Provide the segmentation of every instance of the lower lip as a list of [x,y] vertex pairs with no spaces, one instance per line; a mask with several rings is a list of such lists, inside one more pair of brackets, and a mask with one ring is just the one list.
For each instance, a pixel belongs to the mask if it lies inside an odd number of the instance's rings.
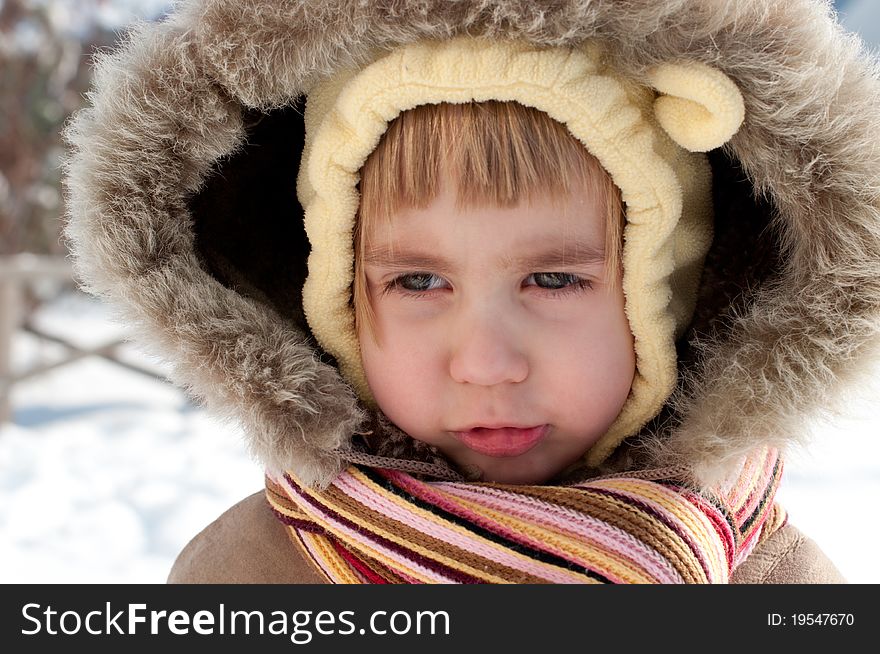
[[495,457],[514,457],[525,453],[537,445],[547,434],[549,430],[549,425],[542,425],[525,429],[513,428],[487,429],[483,428],[473,429],[466,432],[454,432],[455,437],[470,449],[485,455]]

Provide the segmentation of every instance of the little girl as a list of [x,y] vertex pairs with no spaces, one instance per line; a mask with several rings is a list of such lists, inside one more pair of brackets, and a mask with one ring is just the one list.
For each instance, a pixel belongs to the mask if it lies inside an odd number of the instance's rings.
[[[177,364],[176,378],[216,409],[241,421],[267,473],[267,488],[223,514],[181,552],[169,579],[178,582],[492,583],[601,583],[840,582],[837,570],[773,501],[782,473],[781,450],[798,441],[811,409],[832,406],[876,337],[880,240],[866,227],[877,213],[861,190],[876,182],[878,151],[867,140],[879,93],[869,68],[817,4],[804,0],[682,10],[649,3],[620,14],[614,2],[594,2],[588,16],[569,6],[513,3],[443,3],[402,9],[392,22],[369,3],[356,3],[344,18],[321,3],[248,2],[246,9],[206,0],[185,5],[164,25],[140,33],[101,65],[93,106],[71,125],[69,234],[81,273],[94,291],[115,299],[130,321]],[[841,72],[833,93],[816,70],[816,56]],[[311,37],[290,39],[291,24]]]
[[361,171],[361,204],[355,239],[354,304],[361,362],[371,397],[390,421],[414,439],[434,446],[462,468],[474,470],[481,480],[518,484],[542,483],[579,459],[610,429],[630,393],[635,369],[634,341],[627,322],[619,262],[623,216],[618,191],[595,159],[560,125],[541,112],[513,103],[421,105],[397,118]]

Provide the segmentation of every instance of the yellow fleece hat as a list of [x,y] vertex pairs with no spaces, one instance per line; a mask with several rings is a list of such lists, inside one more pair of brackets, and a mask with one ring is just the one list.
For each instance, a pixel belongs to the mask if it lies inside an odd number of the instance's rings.
[[639,86],[621,77],[604,61],[599,47],[588,44],[575,48],[542,48],[528,43],[461,37],[446,41],[419,42],[397,48],[364,67],[339,73],[309,89],[305,113],[306,136],[298,180],[298,197],[305,211],[305,227],[311,246],[303,298],[305,316],[320,346],[337,359],[340,369],[364,401],[373,403],[361,361],[351,300],[354,261],[353,232],[359,201],[357,187],[361,168],[391,122],[401,112],[423,104],[512,101],[541,110],[566,127],[606,169],[621,192],[626,214],[622,263],[626,312],[635,342],[636,372],[629,398],[609,431],[586,453],[586,463],[595,466],[658,413],[677,383],[675,342],[691,320],[704,259],[712,239],[711,171],[703,152],[722,145],[737,131],[744,115],[742,97],[735,85],[721,72],[697,63],[663,65],[650,72],[651,89]]

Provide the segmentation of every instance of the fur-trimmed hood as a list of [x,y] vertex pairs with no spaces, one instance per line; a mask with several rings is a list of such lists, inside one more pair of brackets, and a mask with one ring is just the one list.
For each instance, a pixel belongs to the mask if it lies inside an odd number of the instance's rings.
[[754,445],[786,447],[808,435],[807,421],[819,412],[835,411],[876,359],[880,316],[880,71],[855,38],[837,27],[827,5],[816,0],[579,0],[369,1],[185,0],[163,23],[135,28],[119,48],[99,58],[91,104],[77,115],[65,132],[72,149],[66,172],[69,213],[66,231],[80,278],[90,291],[109,300],[139,340],[173,363],[173,378],[217,412],[241,423],[255,455],[271,470],[291,468],[304,480],[325,485],[340,468],[354,433],[390,427],[364,409],[330,357],[318,348],[302,315],[301,298],[308,249],[294,187],[303,142],[302,95],[318,78],[367,60],[375,51],[426,38],[441,39],[463,34],[525,39],[541,45],[571,45],[598,39],[621,72],[644,85],[648,69],[662,63],[696,61],[719,69],[737,84],[745,104],[745,122],[726,147],[709,153],[714,176],[715,235],[703,275],[695,319],[679,343],[679,387],[659,416],[628,442],[609,466],[687,465],[704,481],[715,480]]

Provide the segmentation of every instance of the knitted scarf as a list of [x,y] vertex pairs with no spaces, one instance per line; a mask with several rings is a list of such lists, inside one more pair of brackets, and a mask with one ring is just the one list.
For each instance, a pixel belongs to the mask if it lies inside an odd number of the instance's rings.
[[324,492],[307,488],[291,474],[266,478],[267,497],[276,515],[288,528],[291,537],[332,583],[727,583],[735,567],[761,542],[786,522],[786,514],[773,500],[781,477],[782,463],[776,450],[764,447],[744,460],[738,479],[708,491],[697,492],[681,478],[659,471],[615,475],[563,486],[423,481],[402,471],[351,465]]

